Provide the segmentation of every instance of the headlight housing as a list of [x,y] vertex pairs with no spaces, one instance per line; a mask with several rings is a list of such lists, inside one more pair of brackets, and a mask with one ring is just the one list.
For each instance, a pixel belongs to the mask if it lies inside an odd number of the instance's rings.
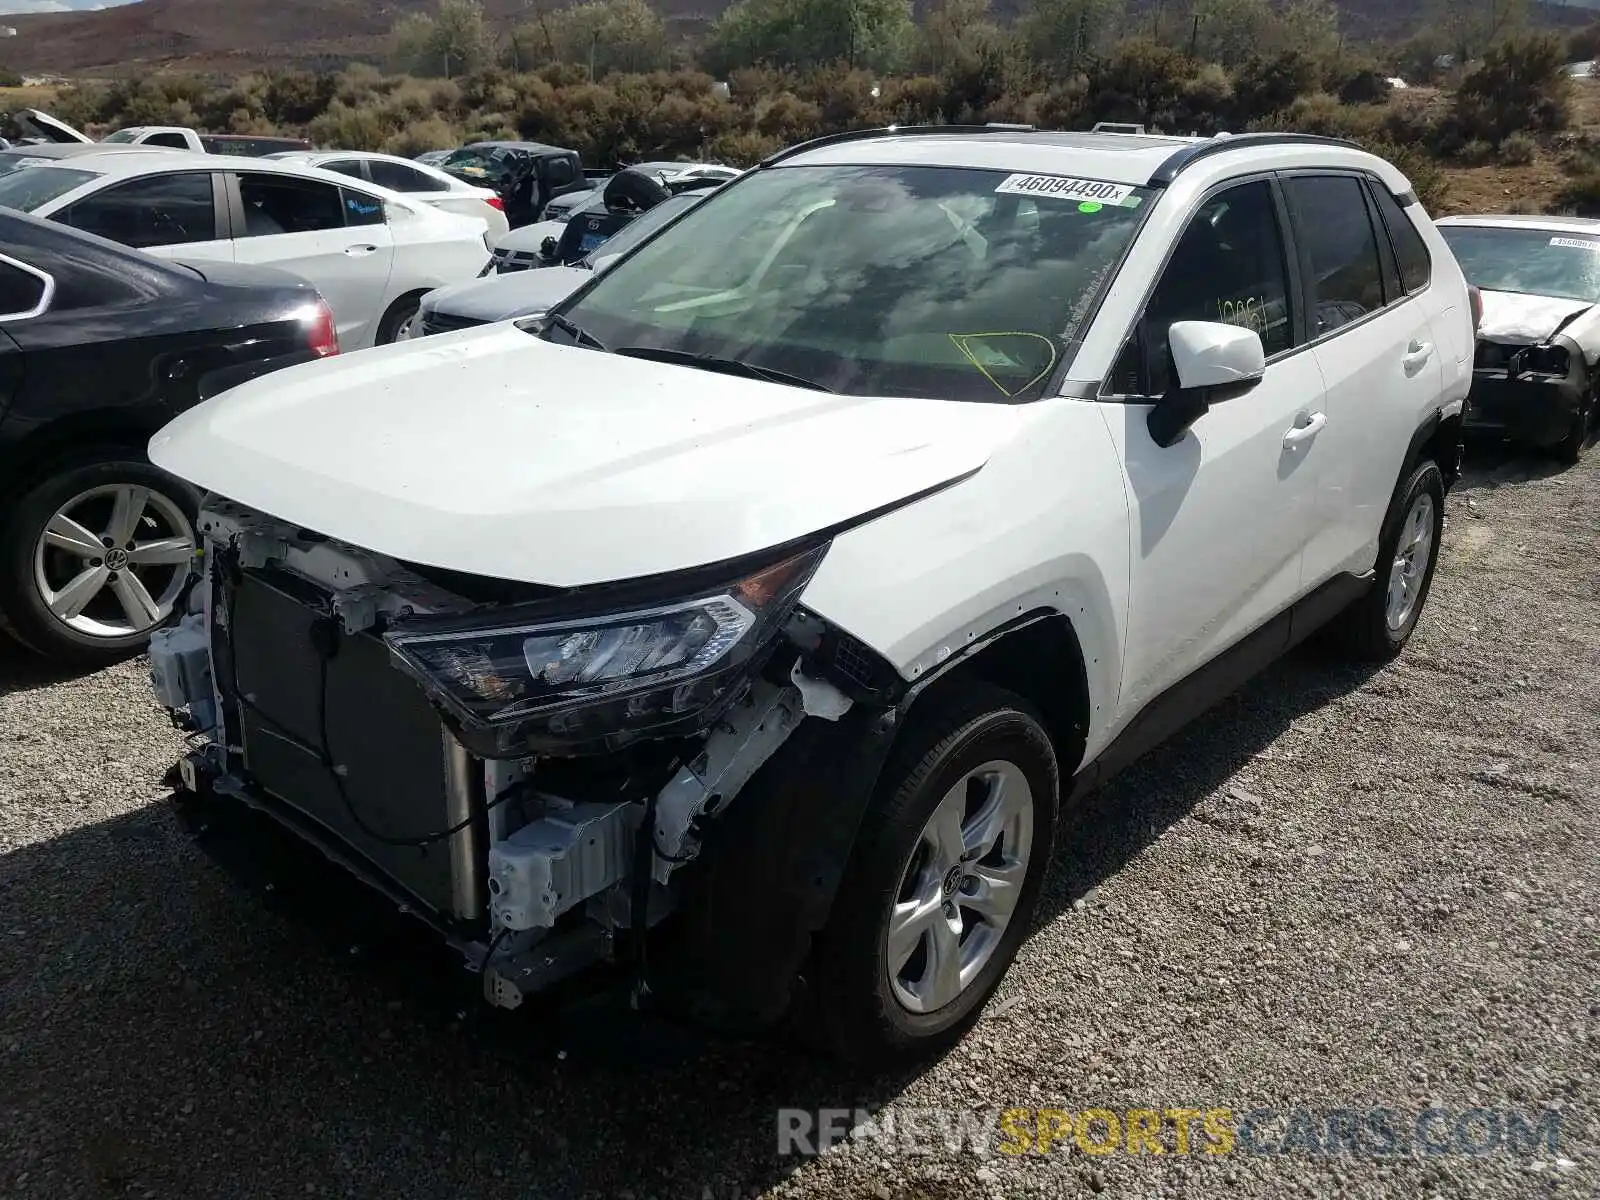
[[751,660],[770,643],[820,562],[826,545],[819,545],[683,599],[573,616],[550,612],[550,602],[445,622],[426,621],[396,627],[384,635],[397,666],[415,677],[459,722],[475,751],[486,754],[512,754],[560,748],[570,752],[591,742],[610,749],[644,735],[668,736],[687,731],[711,718]]
[[1512,375],[1528,374],[1566,376],[1570,368],[1570,355],[1563,346],[1531,346],[1521,351],[1512,358]]

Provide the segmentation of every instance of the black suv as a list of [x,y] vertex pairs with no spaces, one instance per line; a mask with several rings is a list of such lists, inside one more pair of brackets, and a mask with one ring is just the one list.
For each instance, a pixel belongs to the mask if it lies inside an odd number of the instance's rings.
[[104,239],[0,209],[0,626],[39,653],[84,666],[100,665],[142,650],[152,630],[168,618],[187,583],[196,542],[193,521],[197,498],[189,487],[151,466],[144,451],[150,435],[181,411],[239,382],[273,369],[338,352],[333,316],[314,288],[295,277],[266,268],[210,264],[199,267],[161,261]]

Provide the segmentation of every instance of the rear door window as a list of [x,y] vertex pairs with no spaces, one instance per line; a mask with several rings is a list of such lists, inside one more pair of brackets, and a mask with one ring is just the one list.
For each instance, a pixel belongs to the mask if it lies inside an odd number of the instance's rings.
[[145,177],[112,185],[56,214],[54,220],[138,249],[215,241],[218,237],[212,173],[206,171]]
[[346,225],[343,194],[345,190],[331,184],[288,176],[244,173],[239,176],[239,188],[245,216],[245,228],[239,236],[252,237],[342,229]]
[[1305,256],[1312,294],[1311,337],[1321,337],[1382,308],[1386,302],[1380,253],[1361,181],[1353,176],[1294,176],[1283,181],[1295,219],[1297,238]]
[[371,183],[400,193],[423,193],[444,192],[450,190],[447,182],[409,166],[384,160],[370,160]]

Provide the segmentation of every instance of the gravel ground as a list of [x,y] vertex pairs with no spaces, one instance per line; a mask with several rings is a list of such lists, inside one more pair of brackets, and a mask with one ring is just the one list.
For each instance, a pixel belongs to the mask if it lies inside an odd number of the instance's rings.
[[[1330,667],[1304,655],[1284,663],[1094,799],[1069,830],[1036,932],[983,1024],[940,1064],[891,1078],[848,1079],[772,1047],[720,1044],[631,1015],[603,996],[555,1010],[484,1015],[457,1002],[458,972],[399,942],[313,935],[239,887],[177,832],[158,780],[181,746],[149,700],[139,663],[80,679],[55,678],[0,650],[0,1192],[8,1196],[538,1196],[871,1196],[1594,1196],[1600,1193],[1600,947],[1596,815],[1600,807],[1600,451],[1566,473],[1530,460],[1481,460],[1451,500],[1444,561],[1418,638],[1400,663],[1375,673]],[[1392,1156],[1257,1154],[1092,1155],[1065,1144],[1047,1155],[920,1154],[871,1141],[806,1161],[776,1153],[777,1108],[878,1107],[900,1113],[1011,1106],[1094,1108],[1274,1109],[1392,1108],[1404,1123],[1426,1107],[1561,1109],[1560,1150]],[[381,961],[390,950],[427,974],[423,984]]]

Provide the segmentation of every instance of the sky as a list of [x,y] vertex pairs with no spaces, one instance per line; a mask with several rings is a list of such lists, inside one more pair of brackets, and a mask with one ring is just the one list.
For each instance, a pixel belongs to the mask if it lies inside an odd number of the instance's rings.
[[134,0],[0,0],[0,15],[18,15],[42,13],[94,10],[132,2]]

